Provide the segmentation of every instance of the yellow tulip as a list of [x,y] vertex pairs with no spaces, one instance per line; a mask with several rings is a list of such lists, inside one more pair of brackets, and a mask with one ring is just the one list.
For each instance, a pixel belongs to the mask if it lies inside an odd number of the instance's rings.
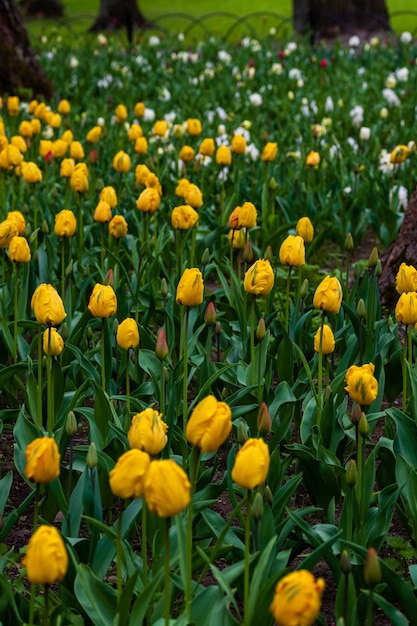
[[148,187],[142,191],[138,198],[136,202],[136,206],[141,212],[155,213],[160,205],[161,199],[159,194],[156,188],[152,187]]
[[172,517],[186,508],[190,501],[190,489],[191,485],[187,476],[183,469],[172,459],[165,460],[156,460],[151,463],[145,478],[144,489],[144,494],[148,508],[153,513],[163,518]]
[[17,229],[17,235],[21,235],[25,232],[26,228],[26,222],[25,218],[21,212],[19,211],[10,211],[7,215],[7,220],[11,220],[15,225]]
[[184,197],[185,203],[195,208],[201,208],[203,204],[203,196],[201,191],[197,185],[191,183],[184,189]]
[[206,138],[201,141],[198,151],[199,153],[200,154],[204,156],[210,157],[214,154],[215,148],[215,143],[213,138]]
[[8,218],[0,223],[0,248],[7,248],[10,244],[11,240],[18,235],[18,229],[16,225],[16,221],[13,218],[11,219]]
[[112,493],[116,496],[124,499],[131,498],[139,498],[143,493],[145,477],[151,462],[149,455],[147,453],[137,449],[131,449],[119,457],[116,464],[109,474],[109,482]]
[[185,162],[189,162],[192,161],[195,155],[194,149],[191,146],[187,145],[183,145],[179,153],[179,159],[180,159]]
[[[323,355],[331,354],[335,348],[335,340],[333,332],[330,326],[324,323],[323,328],[322,351]],[[320,350],[320,346],[321,328],[320,326],[314,337],[314,349],[317,354]]]
[[66,315],[62,300],[55,288],[51,284],[42,283],[34,291],[31,302],[31,307],[39,324],[45,324],[49,326],[57,326],[65,319]]
[[117,195],[115,190],[114,187],[110,186],[106,186],[101,190],[99,198],[106,201],[113,210],[117,205]]
[[62,351],[64,347],[64,341],[62,337],[55,328],[51,327],[44,331],[43,336],[43,350],[45,354],[50,353],[50,356],[55,357],[59,355]]
[[237,134],[235,134],[232,139],[231,146],[232,153],[243,155],[246,151],[246,142],[245,138],[241,135]]
[[29,263],[31,256],[29,245],[26,238],[19,236],[14,236],[10,242],[8,250],[9,257],[11,261],[18,263]]
[[128,439],[131,447],[143,450],[154,456],[160,453],[167,443],[167,437],[166,433],[168,428],[167,424],[162,419],[162,415],[152,408],[148,407],[139,413],[133,416],[130,428],[128,432]]
[[400,294],[407,292],[417,291],[417,269],[413,266],[402,263],[401,264],[398,271],[396,277],[396,291]]
[[311,626],[315,623],[320,611],[322,594],[325,587],[325,582],[322,578],[315,579],[314,575],[308,570],[298,570],[286,575],[277,583],[273,600],[270,606],[270,610],[279,626]]
[[96,205],[93,217],[94,221],[101,223],[106,223],[110,221],[112,217],[111,208],[108,202],[104,200],[99,200],[98,204]]
[[204,286],[202,275],[200,270],[196,268],[189,269],[185,269],[178,284],[176,292],[176,303],[185,306],[197,306],[203,302]]
[[274,273],[269,260],[259,259],[249,268],[245,274],[244,281],[244,288],[246,292],[258,295],[265,296],[269,294],[273,287],[274,283]]
[[88,309],[93,316],[99,318],[108,318],[114,315],[117,310],[117,300],[116,295],[113,289],[110,285],[105,285],[96,283],[94,287],[89,300]]
[[318,167],[319,164],[321,159],[320,160],[320,155],[319,153],[315,151],[311,151],[306,157],[306,165],[309,167]]
[[116,339],[118,346],[124,349],[124,350],[133,349],[137,347],[139,343],[139,335],[138,326],[136,320],[132,318],[125,318],[118,326],[117,330]]
[[237,453],[231,475],[233,481],[243,488],[252,489],[264,483],[267,477],[270,461],[270,457],[268,445],[260,438],[249,438]]
[[417,323],[417,294],[415,291],[407,292],[403,292],[400,296],[395,308],[395,314],[397,321],[406,324],[413,324]]
[[199,119],[193,118],[189,118],[187,121],[187,129],[188,133],[192,136],[196,136],[200,135],[202,131],[202,127],[201,122]]
[[186,432],[186,439],[193,445],[199,447],[202,452],[213,452],[222,445],[227,438],[232,428],[232,415],[230,407],[225,402],[219,402],[213,395],[209,395],[201,401],[195,406],[187,423]]
[[228,166],[231,164],[232,158],[231,150],[230,150],[229,146],[225,145],[220,145],[222,146],[219,146],[216,152],[216,163],[221,166]]
[[313,300],[313,304],[315,308],[328,312],[337,314],[340,310],[342,299],[342,288],[338,279],[335,277],[326,276],[318,286],[315,292]]
[[171,223],[174,229],[181,230],[187,230],[193,227],[198,221],[199,215],[195,209],[188,205],[181,205],[173,209],[171,215]]
[[392,151],[390,157],[390,162],[393,164],[399,164],[403,163],[406,159],[408,155],[409,149],[408,151],[408,146],[399,144]]
[[373,375],[375,366],[371,363],[360,366],[353,365],[347,370],[345,379],[347,384],[345,388],[351,399],[362,405],[370,405],[376,398],[378,394],[378,383],[376,379]]
[[307,217],[303,217],[298,220],[296,227],[296,234],[302,237],[305,243],[309,243],[313,240],[314,236],[314,228],[309,218]]
[[128,225],[125,219],[122,215],[116,215],[109,221],[109,231],[110,235],[116,239],[119,239],[126,236],[128,231]]
[[113,167],[117,173],[126,173],[130,171],[131,165],[131,161],[130,157],[127,153],[123,151],[119,151],[113,158]]
[[272,162],[276,158],[278,151],[278,144],[275,142],[269,142],[264,146],[261,157],[264,162]]
[[60,470],[60,456],[57,444],[54,438],[47,437],[41,437],[35,439],[27,445],[25,452],[26,463],[25,470],[25,474],[28,480],[40,484],[45,484],[53,481],[59,476]]
[[63,209],[55,216],[55,221],[54,230],[55,234],[59,237],[70,237],[75,234],[77,222],[74,214],[71,210]]
[[304,239],[298,235],[289,235],[281,245],[279,253],[280,262],[284,265],[292,267],[300,267],[305,264],[305,248]]
[[26,552],[22,562],[27,571],[27,577],[31,583],[40,585],[57,583],[63,579],[67,571],[68,565],[68,555],[62,538],[58,530],[53,526],[41,525],[34,533],[29,541]]

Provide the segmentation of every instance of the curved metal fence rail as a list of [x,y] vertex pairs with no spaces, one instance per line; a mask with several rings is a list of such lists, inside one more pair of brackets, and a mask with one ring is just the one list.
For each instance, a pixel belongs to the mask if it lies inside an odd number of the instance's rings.
[[[242,30],[247,35],[257,39],[262,39],[271,28],[275,28],[275,36],[280,37],[287,36],[293,29],[293,16],[286,16],[273,11],[260,11],[241,16],[231,12],[223,11],[215,11],[197,17],[181,12],[166,13],[151,19],[154,31],[163,35],[168,35],[171,31],[169,25],[171,21],[181,22],[184,37],[202,36],[207,37],[215,36],[223,42],[228,42],[238,35],[242,37]],[[96,19],[96,15],[90,14],[81,14],[66,18],[59,18],[52,21],[48,19],[47,23],[59,31],[68,31],[73,38],[81,39],[88,35],[88,29]],[[405,11],[393,11],[388,15],[391,26],[395,31],[397,19],[407,17],[409,25],[408,29],[414,37],[417,37],[417,10],[409,10]],[[366,12],[367,26],[364,30],[370,33],[378,26],[382,28],[386,25],[379,15]],[[230,20],[231,24],[226,29],[224,33],[220,36],[217,30],[209,26],[219,19]],[[327,13],[325,18],[334,18],[334,23],[338,28],[341,35],[346,34],[346,27],[342,19],[335,15]],[[126,37],[122,27],[121,29],[112,31],[114,35],[122,40]],[[39,20],[27,18],[26,23],[29,27],[33,24],[40,24]],[[80,24],[86,29],[80,32]],[[258,24],[258,28],[254,24]]]

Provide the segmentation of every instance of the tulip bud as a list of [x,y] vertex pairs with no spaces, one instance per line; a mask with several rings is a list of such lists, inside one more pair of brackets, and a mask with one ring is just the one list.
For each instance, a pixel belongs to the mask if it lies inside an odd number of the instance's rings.
[[94,442],[91,442],[88,450],[86,459],[86,463],[90,470],[92,470],[96,467],[98,463],[98,459],[96,447]]
[[270,432],[272,427],[272,423],[270,413],[268,407],[265,402],[262,402],[258,413],[257,420],[257,426],[259,434],[266,435]]
[[49,227],[47,221],[44,219],[42,222],[41,232],[45,234],[48,234],[49,232]]
[[362,413],[360,405],[356,404],[356,405],[352,413],[351,418],[352,424],[356,426],[359,424],[360,418]]
[[354,248],[354,244],[352,234],[349,232],[346,236],[344,246],[346,251],[348,252],[352,252]]
[[301,284],[299,295],[301,299],[303,299],[307,296],[309,287],[309,284],[308,279],[304,279],[302,285]]
[[89,327],[87,329],[87,339],[89,342],[92,338],[93,334],[92,328],[90,327]]
[[262,496],[260,492],[256,492],[254,500],[252,510],[252,514],[255,521],[259,521],[263,516],[264,512],[264,504]]
[[248,436],[246,428],[244,424],[243,420],[241,420],[238,425],[237,434],[237,440],[240,445],[242,445],[248,440]]
[[351,563],[348,551],[344,549],[341,554],[341,562],[340,560],[341,565],[341,569],[344,574],[348,574],[351,572],[352,566],[351,568]]
[[271,177],[269,181],[269,189],[274,191],[275,190],[278,188],[278,185],[274,177]]
[[211,301],[207,304],[206,310],[204,316],[204,321],[207,326],[211,326],[215,324],[216,322],[216,311],[214,303]]
[[357,480],[357,468],[356,463],[354,459],[352,459],[348,462],[346,470],[346,481],[348,485],[352,487],[356,484]]
[[61,330],[61,335],[63,340],[65,341],[68,339],[69,333],[68,325],[65,321],[62,325]]
[[164,329],[162,328],[158,331],[156,343],[155,352],[159,360],[161,361],[165,360],[169,352]]
[[364,413],[362,413],[359,420],[359,424],[358,426],[359,430],[359,434],[364,438],[366,437],[369,431],[369,426],[368,421]]
[[66,434],[70,437],[72,437],[77,433],[78,427],[77,421],[74,413],[71,409],[68,413],[65,426]]
[[164,365],[163,370],[164,379],[165,383],[168,383],[169,379],[169,374],[168,370]]
[[265,260],[269,260],[271,262],[273,258],[273,253],[271,245],[268,245],[265,250],[264,257]]
[[249,241],[247,241],[244,248],[243,253],[243,258],[244,262],[249,263],[253,262],[253,250],[251,245]]
[[47,359],[46,355],[43,355],[42,360],[42,369],[45,370],[47,369]]
[[366,319],[366,307],[363,299],[361,298],[358,303],[357,307],[356,312],[359,318],[365,321]]
[[38,228],[32,232],[29,238],[29,243],[32,243],[37,240],[39,231],[39,228]]
[[256,337],[259,343],[262,341],[266,334],[265,320],[262,316],[259,320],[256,331]]
[[203,253],[201,261],[202,266],[204,267],[209,263],[210,259],[210,253],[209,248],[206,248]]
[[220,322],[217,322],[215,328],[215,333],[218,337],[222,332],[222,328]]
[[228,391],[226,387],[223,387],[221,393],[221,397],[222,401],[225,401],[227,399],[228,395]]
[[109,269],[105,277],[104,284],[104,285],[113,287],[114,289],[114,274],[113,269]]
[[112,327],[112,334],[116,336],[119,324],[118,320],[116,319],[114,319]]
[[374,247],[369,257],[368,264],[369,268],[376,268],[378,261],[378,249],[375,247]]
[[382,275],[382,264],[380,259],[378,259],[375,269],[375,274],[378,278],[379,277]]
[[269,485],[266,485],[264,492],[264,500],[268,505],[272,506],[273,502],[273,495]]
[[368,587],[373,587],[382,581],[382,577],[381,568],[378,556],[376,551],[372,546],[368,550],[364,567],[364,578],[365,582]]
[[166,280],[164,276],[161,281],[161,286],[160,291],[163,298],[166,298],[168,295],[168,285]]
[[68,275],[72,274],[73,268],[73,260],[72,258],[65,269],[65,276],[70,276]]
[[95,185],[96,191],[101,192],[105,185],[103,179],[99,178],[98,178]]

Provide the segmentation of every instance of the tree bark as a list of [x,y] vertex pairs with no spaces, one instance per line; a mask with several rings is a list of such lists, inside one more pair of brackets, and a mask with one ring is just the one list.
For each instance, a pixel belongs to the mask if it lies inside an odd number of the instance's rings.
[[100,9],[99,14],[92,26],[90,27],[89,32],[98,32],[104,30],[108,30],[125,28],[127,31],[129,42],[132,41],[133,28],[142,28],[140,29],[150,28],[152,25],[141,12],[136,0],[100,0]]
[[350,34],[358,30],[364,30],[369,33],[385,30],[391,30],[385,0],[293,0],[294,29],[301,34],[312,33],[315,38],[328,37],[333,37],[343,33]]
[[417,188],[416,188],[405,211],[403,221],[396,239],[385,253],[381,256],[382,273],[379,279],[379,287],[381,302],[390,311],[394,309],[398,296],[395,286],[395,280],[401,263],[415,266],[417,257]]
[[64,13],[63,6],[61,0],[25,0],[20,4],[24,9],[26,15],[28,16],[46,18],[55,18],[62,17]]
[[22,17],[15,0],[0,0],[0,57],[1,61],[0,84],[0,94],[20,94],[28,89],[32,96],[43,95],[48,99],[52,96],[53,90],[50,82],[43,73],[31,47],[28,35],[23,23]]

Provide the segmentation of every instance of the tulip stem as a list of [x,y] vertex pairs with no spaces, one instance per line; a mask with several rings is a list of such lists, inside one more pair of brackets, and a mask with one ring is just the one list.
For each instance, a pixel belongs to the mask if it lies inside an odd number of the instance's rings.
[[285,314],[284,324],[287,334],[289,334],[289,322],[290,300],[290,288],[291,274],[292,266],[288,266],[288,270],[286,288]]
[[251,490],[248,488],[247,499],[247,507],[245,525],[245,545],[244,568],[244,615],[243,626],[250,626],[249,605],[249,590],[250,574],[249,567],[250,545],[251,510]]
[[65,302],[65,237],[62,237],[61,246],[61,296],[63,301]]
[[402,401],[402,410],[405,414],[407,406],[407,360],[408,338],[408,325],[405,325],[405,335],[403,349],[403,357],[402,370],[403,380]]
[[123,509],[122,507],[119,518],[117,526],[116,547],[117,554],[116,558],[117,574],[117,599],[118,609],[119,615],[121,608],[122,580],[122,523]]
[[183,427],[184,437],[185,437],[188,415],[187,393],[188,389],[188,343],[189,321],[189,307],[185,307],[185,318],[183,346],[184,355],[183,364]]
[[258,370],[257,374],[258,392],[258,400],[259,406],[261,405],[262,401],[262,384],[261,386],[262,378],[262,374],[261,370],[262,362],[262,340],[261,340],[258,345]]
[[81,261],[82,256],[83,238],[83,223],[82,206],[82,202],[81,193],[77,191],[78,201],[78,217],[77,221],[78,237],[78,244],[79,248],[78,257]]
[[164,596],[164,606],[165,626],[169,626],[170,620],[170,548],[169,538],[170,522],[170,517],[165,518],[165,552],[164,567],[165,573]]
[[104,274],[104,250],[105,252],[104,243],[104,223],[100,222],[101,236],[100,248],[101,256],[101,269],[103,276]]
[[125,429],[127,433],[130,426],[130,374],[129,370],[130,366],[130,348],[128,348],[126,354],[126,416]]
[[357,453],[358,486],[359,490],[357,495],[359,514],[359,524],[358,535],[356,541],[359,545],[365,547],[366,541],[366,518],[367,512],[365,508],[365,473],[366,451],[365,437],[359,432],[359,426],[357,426],[358,433],[357,434],[357,444],[358,448]]
[[14,332],[13,336],[14,344],[14,348],[13,353],[14,363],[17,363],[18,357],[17,341],[18,327],[18,271],[19,263],[16,263],[15,275],[14,296]]
[[317,424],[320,432],[321,419],[322,415],[322,387],[323,365],[323,340],[324,322],[324,318],[325,314],[323,310],[322,315],[319,344],[318,361],[318,378],[317,401]]
[[50,622],[49,617],[49,585],[45,583],[44,588],[44,609],[43,624],[44,626],[48,626]]
[[368,601],[367,606],[367,610],[366,623],[365,621],[366,626],[372,626],[374,623],[374,610],[373,591],[373,587],[371,587],[369,591]]
[[47,355],[47,430],[49,435],[53,434],[52,433],[54,420],[53,401],[52,376],[52,366],[51,345],[51,341],[52,327],[50,324],[48,327],[48,339],[47,344],[48,348]]
[[40,323],[38,326],[38,385],[37,408],[37,417],[38,427],[42,429],[42,381],[42,331]]
[[148,583],[148,575],[147,552],[147,511],[146,502],[145,498],[142,498],[142,525],[141,534],[142,532],[141,541],[142,563],[142,574],[143,586],[145,590]]
[[185,606],[187,619],[187,623],[190,623],[191,619],[191,591],[192,569],[192,557],[193,515],[193,499],[196,483],[198,466],[200,458],[201,451],[198,446],[194,446],[190,456],[191,463],[190,474],[190,480],[191,484],[190,491],[190,501],[188,507],[188,516],[186,540],[186,578],[185,601]]
[[106,391],[106,382],[105,361],[105,348],[104,344],[105,326],[105,318],[102,318],[101,335],[101,383],[103,391]]
[[255,296],[254,294],[251,303],[251,308],[250,331],[250,348],[251,370],[251,385],[254,386],[255,384],[255,355],[254,357],[255,349],[254,341],[255,337]]

